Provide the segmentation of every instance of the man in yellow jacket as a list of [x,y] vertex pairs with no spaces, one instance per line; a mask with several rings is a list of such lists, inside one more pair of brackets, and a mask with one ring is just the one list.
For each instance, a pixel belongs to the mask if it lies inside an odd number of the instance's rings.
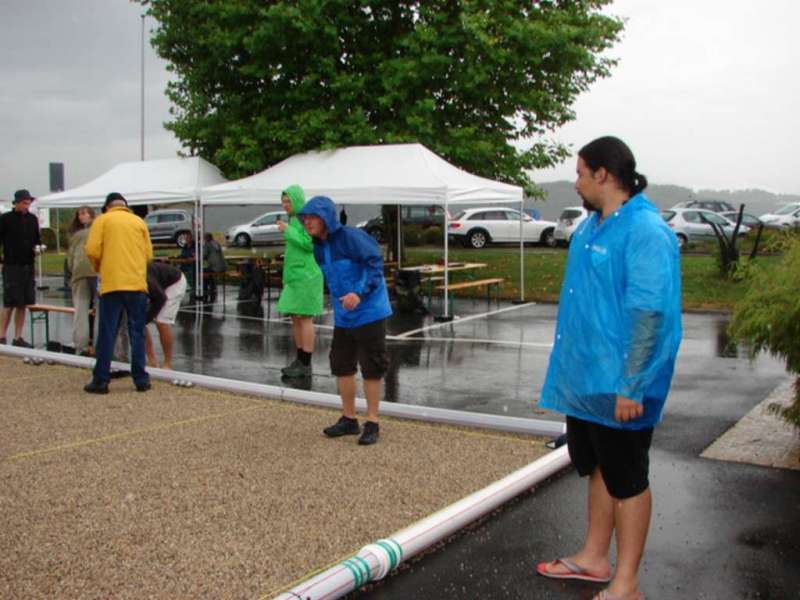
[[146,371],[144,333],[147,304],[147,264],[154,257],[148,229],[143,220],[128,209],[126,200],[121,194],[114,192],[107,196],[102,215],[93,222],[85,246],[85,251],[100,279],[99,322],[95,364],[92,380],[83,387],[87,393],[107,394],[110,377],[110,366],[114,344],[122,312],[126,312],[130,344],[131,372],[137,391],[144,392],[150,389],[149,376]]

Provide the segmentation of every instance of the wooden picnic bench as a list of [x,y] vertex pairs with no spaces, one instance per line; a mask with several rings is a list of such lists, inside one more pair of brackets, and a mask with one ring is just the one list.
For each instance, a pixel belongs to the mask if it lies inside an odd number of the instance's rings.
[[[447,285],[439,285],[434,288],[438,291],[443,291],[446,289],[450,292],[474,288],[487,287],[487,302],[491,303],[491,292],[494,287],[496,294],[496,300],[499,300],[499,287],[506,280],[503,278],[484,278],[486,279],[473,280]],[[453,302],[454,294],[449,293],[449,300],[450,314],[452,314]]]
[[[50,342],[49,329],[49,316],[50,312],[74,315],[76,309],[74,307],[57,305],[34,304],[27,307],[30,312],[31,345],[35,345],[34,332],[35,323],[40,321],[44,322],[45,328],[45,348],[49,347]],[[94,314],[94,310],[92,310],[90,314]]]

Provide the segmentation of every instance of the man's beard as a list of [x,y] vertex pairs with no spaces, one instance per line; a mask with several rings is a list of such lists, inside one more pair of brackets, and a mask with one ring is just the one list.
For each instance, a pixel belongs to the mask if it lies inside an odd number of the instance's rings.
[[590,212],[600,212],[600,209],[596,207],[587,201],[585,197],[584,197],[580,194],[578,194],[582,201],[582,204],[583,208]]

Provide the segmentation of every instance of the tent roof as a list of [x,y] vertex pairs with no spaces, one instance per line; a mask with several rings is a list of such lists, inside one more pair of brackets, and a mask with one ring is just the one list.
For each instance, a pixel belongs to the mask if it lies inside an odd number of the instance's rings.
[[420,204],[424,205],[454,203],[498,203],[519,202],[523,199],[522,188],[473,175],[452,165],[420,144],[357,146],[325,151],[314,151],[292,156],[268,169],[252,176],[204,189],[201,194],[203,204],[247,204],[256,203],[275,204],[279,201],[282,190],[295,183],[302,185],[307,198],[317,195],[329,196],[338,204]]
[[192,201],[197,199],[202,188],[227,181],[215,166],[200,157],[178,158],[120,163],[98,177],[85,184],[72,189],[40,197],[36,201],[36,206],[57,208],[87,205],[102,205],[107,194],[115,191],[121,193],[130,205],[143,204],[157,204]]

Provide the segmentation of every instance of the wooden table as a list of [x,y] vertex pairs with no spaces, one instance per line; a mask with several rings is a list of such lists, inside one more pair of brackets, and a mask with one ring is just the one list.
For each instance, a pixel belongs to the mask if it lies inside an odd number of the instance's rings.
[[[428,309],[430,311],[432,303],[432,297],[435,281],[440,280],[439,276],[446,272],[444,264],[434,264],[426,264],[407,267],[402,267],[400,271],[410,271],[417,272],[424,278],[427,285]],[[488,267],[488,263],[454,262],[450,262],[447,269],[448,274],[452,272],[473,271]]]

